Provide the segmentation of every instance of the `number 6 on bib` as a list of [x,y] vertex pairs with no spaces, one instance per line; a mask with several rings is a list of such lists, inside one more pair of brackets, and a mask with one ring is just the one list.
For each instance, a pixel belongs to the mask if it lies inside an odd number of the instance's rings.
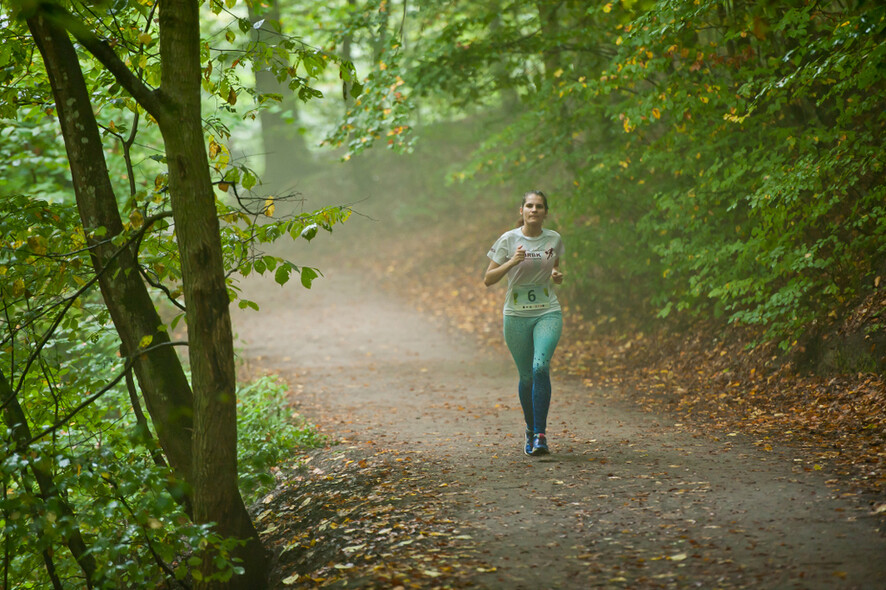
[[522,285],[513,287],[513,304],[515,309],[520,310],[531,310],[546,309],[551,306],[550,293],[547,286],[542,285]]

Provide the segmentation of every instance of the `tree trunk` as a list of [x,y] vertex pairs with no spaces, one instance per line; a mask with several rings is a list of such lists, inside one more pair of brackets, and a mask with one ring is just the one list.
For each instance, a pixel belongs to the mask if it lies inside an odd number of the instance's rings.
[[[558,9],[562,3],[550,3],[549,0],[536,0],[536,6],[538,13],[541,31],[545,38],[551,40],[558,39],[560,32],[560,25],[558,19]],[[556,51],[549,45],[547,45],[543,55],[543,60],[545,67],[544,76],[549,79],[553,77],[555,72],[560,65],[560,58]]]
[[[176,355],[167,346],[139,358],[136,371],[164,449],[175,469],[185,475],[192,488],[193,518],[198,523],[216,522],[219,535],[247,540],[246,546],[231,552],[241,560],[246,572],[225,583],[205,581],[215,570],[211,553],[203,554],[203,588],[264,588],[266,555],[238,491],[236,444],[236,390],[232,336],[216,206],[209,172],[200,108],[201,81],[198,3],[194,0],[169,0],[160,6],[161,89],[153,92],[142,84],[108,46],[59,8],[48,6],[44,10],[64,21],[53,21],[42,12],[28,21],[45,61],[51,79],[85,229],[105,226],[108,236],[122,231],[116,200],[111,189],[100,140],[77,57],[68,36],[56,22],[65,22],[81,43],[93,53],[157,120],[165,141],[173,215],[181,259],[194,394],[174,377],[182,370]],[[102,291],[127,351],[136,351],[143,336],[152,335],[154,344],[169,341],[137,271],[132,251],[113,259],[111,250],[97,246],[92,252],[99,272],[107,264],[109,272],[102,274]]]
[[[74,558],[81,568],[85,576],[87,589],[93,587],[96,565],[95,561],[82,537],[76,518],[66,499],[61,495],[53,480],[51,473],[36,460],[29,463],[44,502],[55,497],[62,512],[60,516],[70,518],[71,527],[64,540]],[[0,371],[0,400],[3,406],[2,417],[12,437],[17,452],[23,453],[32,437],[25,413],[16,395],[2,371]],[[44,557],[50,578],[56,580],[54,565],[47,552]]]
[[[266,586],[265,553],[238,490],[236,443],[236,385],[232,334],[215,198],[210,176],[201,116],[201,75],[198,1],[193,0],[169,0],[162,3],[160,8],[161,100],[163,107],[156,117],[164,138],[169,172],[169,188],[182,267],[183,289],[187,310],[189,347],[194,394],[194,421],[192,482],[195,520],[199,523],[217,522],[217,533],[247,540],[247,545],[234,552],[242,560],[246,572],[227,583],[202,581],[199,587],[256,589]],[[213,572],[212,552],[203,554],[202,571],[206,574]]]
[[[296,175],[307,169],[307,163],[311,156],[304,138],[298,131],[298,99],[286,85],[279,82],[268,64],[256,66],[254,70],[255,78],[255,90],[260,94],[281,94],[281,100],[273,111],[264,107],[260,112],[259,119],[261,124],[265,169],[262,179],[263,185],[272,192],[284,190],[296,180]],[[257,3],[247,3],[250,19],[254,23],[261,19],[265,19],[266,23],[264,27],[280,25],[280,9],[278,0],[270,0],[262,11]],[[288,124],[276,109],[281,108],[291,111],[294,121]],[[261,41],[261,30],[255,30],[253,38],[256,43]]]
[[[354,84],[354,80],[342,80],[342,93],[344,105],[344,115],[348,114],[349,110],[353,107],[355,100],[352,94],[352,89]],[[345,33],[342,43],[341,55],[342,59],[349,62],[353,62],[352,51],[353,33]],[[353,14],[356,9],[356,0],[347,0],[348,12],[348,19],[353,18]],[[349,131],[348,138],[348,145],[350,143],[353,133]]]
[[[85,82],[74,47],[65,30],[44,13],[28,19],[28,26],[41,53],[52,88],[70,166],[79,214],[86,236],[102,226],[107,231],[101,241],[87,237],[93,265],[99,276],[99,283],[103,298],[127,355],[133,355],[144,336],[151,336],[152,346],[170,341],[139,273],[134,253],[127,249],[115,257],[117,248],[105,239],[122,233],[123,228],[116,199],[110,181],[100,137]],[[134,368],[162,447],[178,479],[185,481],[190,477],[191,467],[192,395],[189,383],[175,352],[171,346],[157,348],[149,353],[138,356]]]
[[[515,87],[511,82],[510,77],[511,77],[510,68],[506,60],[500,59],[495,62],[492,67],[492,73],[496,80],[496,84],[501,100],[499,107],[503,116],[509,119],[516,115],[520,106],[520,99]],[[502,15],[501,11],[505,8],[497,3],[498,11],[489,26],[491,32],[493,33],[493,37],[498,37],[497,33],[502,29]]]

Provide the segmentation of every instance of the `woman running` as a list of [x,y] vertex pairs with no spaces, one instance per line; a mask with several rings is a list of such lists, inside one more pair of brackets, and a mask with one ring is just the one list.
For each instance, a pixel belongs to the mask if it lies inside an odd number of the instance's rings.
[[560,260],[564,252],[564,246],[559,233],[542,227],[548,211],[547,199],[543,192],[537,190],[524,194],[520,210],[520,224],[500,237],[487,253],[491,261],[485,273],[484,281],[487,287],[496,284],[507,274],[508,288],[503,311],[503,330],[506,343],[515,361],[519,374],[518,392],[526,423],[524,451],[527,455],[544,455],[549,452],[545,432],[551,393],[549,370],[551,359],[562,332],[562,313],[552,283],[561,284],[564,276],[559,269]]

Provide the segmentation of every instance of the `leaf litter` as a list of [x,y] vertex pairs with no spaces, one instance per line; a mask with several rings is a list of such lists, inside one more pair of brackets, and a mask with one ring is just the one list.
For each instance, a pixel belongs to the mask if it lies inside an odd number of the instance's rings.
[[[844,490],[843,497],[874,493],[869,515],[886,516],[883,488],[883,379],[869,374],[826,379],[799,376],[790,363],[775,363],[765,346],[748,352],[743,340],[696,336],[612,335],[569,313],[570,325],[558,350],[556,369],[582,379],[590,395],[626,400],[649,411],[678,417],[678,427],[725,442],[750,437],[763,451],[783,451],[795,457],[796,470],[813,471],[825,469],[837,476],[827,483]],[[496,567],[484,559],[490,552],[474,543],[484,535],[449,514],[440,493],[441,474],[422,472],[421,463],[385,451],[371,457],[356,447],[345,450],[336,447],[308,455],[308,466],[281,478],[281,485],[265,499],[256,517],[264,539],[278,556],[271,587],[449,588],[482,587]],[[755,587],[765,574],[748,570],[742,559],[728,557],[734,539],[747,539],[745,550],[765,559],[767,552],[738,521],[705,520],[703,499],[711,490],[705,481],[666,481],[669,487],[632,491],[616,469],[605,478],[620,487],[594,497],[577,498],[556,494],[532,496],[553,506],[573,508],[578,533],[594,532],[577,544],[562,547],[563,558],[583,564],[585,573],[604,587],[679,587],[702,578],[721,588]],[[417,254],[398,265],[370,268],[394,289],[409,296],[417,309],[472,335],[487,346],[502,346],[499,323],[500,293],[484,289],[478,278],[454,264],[416,275],[426,258],[420,252],[439,252],[439,245],[426,236],[422,248],[406,248]],[[613,501],[654,516],[658,526],[632,531],[630,523],[609,517]],[[769,562],[774,575],[803,580],[802,565]],[[653,471],[635,477],[664,484],[668,474]],[[590,456],[587,465],[605,466],[614,459]],[[837,569],[832,575],[841,580],[847,573]],[[699,513],[685,513],[687,505]],[[404,248],[403,235],[396,247]]]
[[344,587],[377,588],[458,588],[470,585],[468,581],[478,572],[494,571],[494,567],[480,558],[470,530],[448,517],[439,490],[439,474],[429,474],[411,455],[400,456],[387,450],[370,457],[358,449],[334,447],[311,452],[302,459],[302,467],[290,473],[278,474],[279,485],[253,508],[255,521],[264,542],[275,554],[275,564],[270,583],[271,587],[285,588]]
[[[837,476],[828,482],[847,493],[866,496],[872,514],[884,514],[877,508],[886,502],[886,380],[882,375],[867,373],[822,376],[801,373],[791,356],[780,355],[772,343],[749,347],[754,335],[747,330],[698,324],[680,331],[628,329],[616,333],[605,326],[607,318],[584,317],[576,305],[563,301],[566,325],[553,362],[553,369],[582,379],[590,395],[623,400],[648,411],[675,417],[682,427],[722,437],[747,436],[761,449],[771,451],[776,447],[799,458],[797,468],[807,471],[827,470]],[[407,295],[418,309],[476,338],[487,347],[504,347],[500,332],[501,289],[483,287],[478,253],[489,246],[477,238],[463,240],[454,248],[443,232],[413,236],[398,234],[391,249],[413,253],[396,265],[377,264],[374,272],[388,288]],[[886,314],[886,293],[867,304],[867,313]],[[494,234],[478,220],[465,235],[487,237]],[[478,272],[465,272],[464,261],[478,259]],[[439,252],[449,253],[441,262]]]

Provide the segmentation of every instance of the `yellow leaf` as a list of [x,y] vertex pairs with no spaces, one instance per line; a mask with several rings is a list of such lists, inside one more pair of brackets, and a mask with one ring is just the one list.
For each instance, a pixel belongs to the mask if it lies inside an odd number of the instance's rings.
[[603,10],[604,13],[608,13],[611,12],[612,8],[612,4],[611,2],[604,5]]
[[561,77],[563,73],[564,70],[562,68],[558,68],[553,74],[554,77],[557,78]]
[[19,297],[25,293],[25,284],[23,279],[17,279],[13,284],[12,292],[14,297]]
[[661,115],[661,113],[659,109],[657,108],[653,108],[652,111],[652,113],[655,119],[660,119]]
[[139,210],[136,209],[131,212],[129,216],[129,220],[133,228],[137,229],[141,228],[144,222],[144,218],[142,214]]
[[623,39],[622,36],[619,36],[616,40],[616,45],[619,46],[623,43]]
[[149,33],[145,32],[141,32],[138,36],[138,38],[139,42],[146,45],[152,42],[152,37]]
[[42,255],[46,254],[47,248],[46,241],[44,237],[38,236],[29,236],[27,240],[28,245],[32,252],[38,255]]
[[153,339],[153,335],[147,335],[143,337],[142,337],[139,343],[139,348],[142,349],[147,348],[151,343]]
[[275,209],[274,200],[272,196],[265,201],[265,215],[269,217],[273,216]]

